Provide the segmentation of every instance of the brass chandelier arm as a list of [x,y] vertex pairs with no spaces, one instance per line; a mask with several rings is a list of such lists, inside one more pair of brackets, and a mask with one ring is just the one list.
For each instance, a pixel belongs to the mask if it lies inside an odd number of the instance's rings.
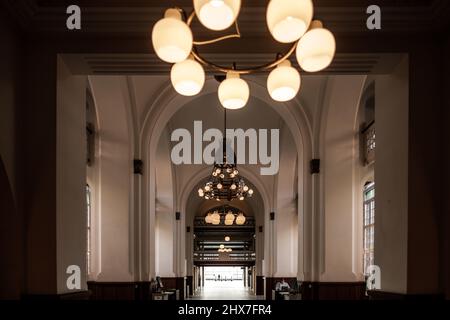
[[207,60],[200,55],[195,48],[192,52],[192,56],[200,63],[217,71],[224,72],[224,73],[233,72],[239,74],[248,74],[270,70],[276,67],[284,61],[288,59],[296,49],[298,42],[295,42],[292,46],[289,51],[274,61],[267,64],[249,68],[244,69],[232,68],[221,66]]
[[[235,22],[236,34],[228,35],[213,39],[209,40],[201,41],[193,41],[194,47],[191,53],[195,60],[203,65],[208,67],[214,70],[226,73],[233,72],[239,74],[248,74],[270,70],[276,67],[291,56],[295,51],[297,47],[298,41],[294,43],[290,49],[284,54],[278,55],[276,60],[266,64],[250,68],[240,69],[221,66],[209,61],[201,56],[197,51],[196,46],[206,45],[214,43],[233,38],[241,38],[241,34],[237,20]],[[192,22],[196,15],[194,10],[186,19],[186,23],[190,26]],[[185,11],[182,9],[180,9],[185,17],[186,17]]]
[[[237,20],[235,22],[235,26],[236,32],[235,34],[227,35],[209,40],[201,41],[193,41],[193,44],[197,46],[213,44],[214,43],[229,39],[236,38],[241,38],[241,35],[239,27]],[[186,23],[190,26],[192,23],[194,17],[196,16],[195,11],[193,11],[187,19]]]

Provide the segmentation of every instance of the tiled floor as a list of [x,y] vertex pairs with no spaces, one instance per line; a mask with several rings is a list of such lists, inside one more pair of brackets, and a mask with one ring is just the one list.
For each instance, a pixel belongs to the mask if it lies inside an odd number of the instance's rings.
[[222,282],[218,281],[207,281],[204,288],[198,291],[195,296],[189,299],[196,300],[258,300],[263,299],[263,297],[254,295],[246,288],[244,288],[242,281],[226,281]]

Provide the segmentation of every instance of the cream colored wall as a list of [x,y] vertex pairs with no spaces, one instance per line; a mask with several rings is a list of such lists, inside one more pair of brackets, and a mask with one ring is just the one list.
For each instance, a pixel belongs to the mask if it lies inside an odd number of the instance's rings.
[[355,184],[354,178],[357,164],[356,153],[357,146],[358,125],[356,121],[356,117],[365,79],[363,76],[345,76],[340,77],[330,77],[325,101],[322,126],[321,155],[322,164],[321,171],[322,186],[320,215],[321,219],[319,227],[320,240],[322,244],[320,248],[319,281],[339,282],[362,281],[361,271],[357,267],[362,259],[361,251],[356,248],[355,243],[362,239],[357,235],[361,232],[354,227],[358,221],[360,212],[355,206],[354,197],[357,192],[363,192]]
[[297,277],[298,249],[298,220],[297,201],[295,191],[296,178],[297,152],[292,138],[287,128],[283,128],[281,133],[280,150],[280,169],[276,181],[276,191],[274,195],[276,199],[275,219],[274,223],[275,232],[274,236],[275,246],[275,263],[273,277]]
[[167,130],[163,135],[158,146],[156,158],[157,163],[156,168],[156,191],[155,246],[155,268],[157,276],[166,277],[174,277],[175,273],[176,247],[175,248],[176,226],[174,204],[174,190],[173,186],[174,178],[172,172],[172,168],[170,156],[169,143],[170,139]]
[[408,96],[408,59],[405,58],[392,75],[380,76],[376,79],[376,130],[377,138],[375,171],[376,189],[375,255],[375,264],[381,268],[381,290],[389,292],[407,293],[407,265],[408,221],[408,116],[409,101]]
[[99,210],[95,214],[97,223],[97,231],[92,233],[98,238],[98,245],[93,251],[94,259],[98,261],[91,279],[98,281],[134,281],[134,222],[133,199],[131,195],[134,175],[132,169],[133,158],[132,153],[132,139],[130,135],[129,120],[130,116],[126,108],[130,108],[130,104],[126,81],[123,77],[91,77],[91,84],[98,115],[100,144],[99,145],[99,184],[91,187],[99,192]]
[[65,65],[62,59],[58,57],[57,104],[57,172],[56,190],[57,226],[57,294],[73,292],[67,288],[67,279],[69,275],[65,272],[69,266],[74,265],[79,266],[81,270],[81,290],[87,290],[86,279],[86,198],[85,194],[86,176],[86,127],[85,123],[86,99],[86,90],[87,78],[83,76],[73,76]]

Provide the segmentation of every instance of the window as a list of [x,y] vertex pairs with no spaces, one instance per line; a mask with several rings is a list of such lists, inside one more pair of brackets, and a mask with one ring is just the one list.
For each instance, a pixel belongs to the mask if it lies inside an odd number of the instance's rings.
[[87,216],[87,245],[86,252],[87,274],[91,274],[91,220],[92,206],[91,189],[89,185],[86,185],[86,196],[87,212],[86,210]]
[[364,188],[364,229],[363,233],[364,253],[364,274],[366,274],[368,266],[374,265],[374,234],[375,212],[375,184],[372,182],[366,184]]

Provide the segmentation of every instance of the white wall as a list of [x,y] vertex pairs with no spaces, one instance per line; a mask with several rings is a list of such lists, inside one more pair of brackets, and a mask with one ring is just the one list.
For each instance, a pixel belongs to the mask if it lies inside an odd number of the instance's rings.
[[95,234],[98,238],[99,247],[93,248],[93,258],[98,261],[92,278],[97,281],[134,281],[134,248],[133,237],[134,233],[132,196],[133,175],[132,166],[133,161],[132,152],[132,139],[129,128],[129,114],[127,110],[131,107],[125,77],[91,77],[91,87],[98,114],[100,144],[99,145],[99,160],[100,172],[99,185],[92,185],[93,189],[100,193],[98,211],[95,218],[98,222]]
[[276,199],[275,219],[274,223],[275,231],[274,239],[275,243],[275,256],[276,254],[274,273],[274,277],[297,277],[298,249],[298,222],[297,201],[295,191],[296,180],[297,150],[291,136],[286,127],[281,130],[280,153],[280,169],[276,181],[276,191],[275,195]]
[[381,268],[381,290],[389,292],[402,293],[407,293],[407,275],[408,211],[408,116],[409,101],[408,96],[408,61],[406,57],[391,75],[381,76],[376,79],[376,158],[375,169],[376,191],[375,250],[375,264]]
[[167,130],[160,141],[156,154],[156,216],[155,220],[156,224],[155,229],[155,268],[157,276],[166,277],[175,277],[174,262],[176,253],[174,244],[175,230],[175,220],[173,180],[172,169],[169,146],[170,139]]
[[358,220],[360,212],[354,205],[354,194],[362,191],[354,184],[354,179],[357,162],[356,156],[358,128],[356,118],[365,78],[361,76],[345,76],[338,77],[334,76],[330,78],[325,102],[322,126],[321,167],[322,182],[321,205],[321,219],[319,227],[321,245],[320,264],[320,281],[341,282],[362,281],[362,274],[357,271],[356,264],[362,264],[362,254],[358,260],[358,255],[361,251],[356,249],[354,244],[361,240],[358,234],[363,231],[354,227]]
[[56,183],[57,233],[57,294],[70,292],[66,283],[68,276],[66,272],[68,266],[75,265],[79,266],[81,270],[81,290],[87,290],[86,281],[86,197],[85,193],[86,161],[86,127],[85,122],[86,100],[86,90],[87,78],[83,76],[73,76],[67,68],[62,59],[58,57],[57,107],[57,179]]

